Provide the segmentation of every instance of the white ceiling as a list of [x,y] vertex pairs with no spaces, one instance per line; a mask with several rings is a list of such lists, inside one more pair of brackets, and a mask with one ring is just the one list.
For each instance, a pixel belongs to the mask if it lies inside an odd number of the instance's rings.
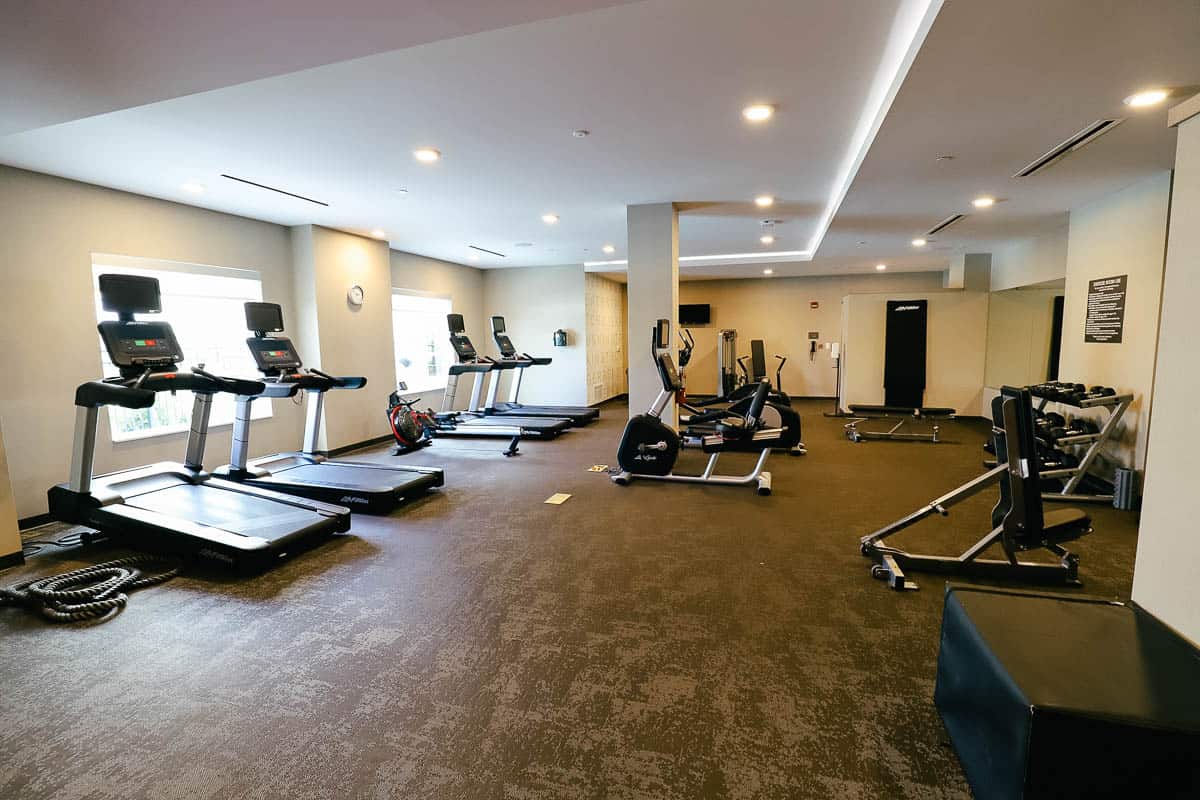
[[[882,260],[894,270],[943,270],[953,252],[979,251],[1061,225],[1066,210],[1172,165],[1173,139],[1164,108],[1131,113],[1120,98],[1143,86],[1200,84],[1200,2],[1179,0],[1140,4],[1116,0],[948,0],[924,33],[939,3],[925,0],[750,0],[650,0],[646,2],[403,2],[414,25],[400,26],[395,3],[350,0],[347,20],[321,19],[319,9],[294,19],[272,2],[263,15],[228,16],[266,43],[260,57],[248,58],[248,38],[222,50],[215,22],[195,23],[216,49],[199,54],[180,45],[196,40],[190,16],[146,23],[172,46],[150,46],[132,34],[120,43],[133,49],[97,78],[82,56],[37,75],[38,100],[23,111],[28,119],[66,119],[168,96],[172,99],[0,138],[0,162],[286,224],[315,223],[361,232],[384,228],[393,247],[467,264],[470,243],[509,254],[477,266],[560,264],[623,258],[626,204],[679,201],[682,255],[758,251],[759,218],[780,218],[774,249],[803,250],[820,241],[815,260],[770,264],[777,275],[871,271]],[[1092,120],[1123,114],[1127,122],[1035,178],[1014,180],[1009,175]],[[1003,200],[991,211],[974,213],[919,252],[908,241],[985,191]],[[759,276],[763,264],[683,263],[685,277]],[[328,209],[226,181],[224,171],[329,202]],[[779,104],[777,119],[754,129],[739,119],[741,105],[756,99]],[[431,168],[412,161],[413,146],[438,146],[446,157]],[[761,191],[779,195],[780,205],[764,214],[747,201]],[[0,102],[24,86],[0,70]],[[198,179],[209,188],[199,197],[183,194],[180,183]],[[290,50],[307,36],[317,41],[301,59]],[[562,215],[554,228],[539,221],[547,210]],[[122,11],[154,4],[117,1]],[[278,19],[288,37],[263,27]],[[598,251],[606,241],[618,247],[613,257]],[[575,127],[593,131],[587,139],[572,138]],[[341,34],[321,37],[322,24]]]
[[318,0],[108,0],[99,3],[74,0],[0,0],[0,135],[12,133],[376,53],[577,12],[618,5],[632,0],[389,0],[342,0],[335,4]]
[[[748,201],[764,191],[780,197],[776,249],[803,250],[822,233],[834,189],[848,185],[847,159],[865,150],[868,136],[910,53],[930,0],[749,0],[649,0],[402,49],[20,133],[0,139],[0,162],[286,224],[316,223],[361,232],[384,229],[393,247],[464,263],[471,244],[510,255],[505,259],[484,256],[479,266],[545,265],[604,259],[600,246],[610,242],[623,254],[626,204],[673,201],[705,205],[719,213],[689,213],[681,226],[684,253],[736,253],[759,249],[759,213]],[[758,99],[779,105],[777,119],[755,128],[741,120],[740,108]],[[225,172],[329,203],[322,207],[222,179]],[[418,145],[435,145],[445,156],[434,166],[417,165],[410,153]],[[208,187],[200,198],[182,193],[181,184],[196,179]],[[558,213],[562,222],[550,228],[540,221],[544,212]],[[585,139],[570,135],[577,127],[592,131]]]

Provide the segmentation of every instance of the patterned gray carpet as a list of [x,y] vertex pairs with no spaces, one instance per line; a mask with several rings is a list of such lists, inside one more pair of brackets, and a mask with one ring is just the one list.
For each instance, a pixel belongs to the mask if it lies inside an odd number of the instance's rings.
[[[523,442],[521,458],[503,459],[500,440],[443,440],[411,460],[446,466],[447,487],[386,519],[358,518],[347,535],[253,580],[195,573],[133,595],[129,609],[111,622],[88,627],[50,626],[18,609],[0,609],[0,798],[189,799],[254,798],[964,798],[967,788],[931,702],[942,589],[934,577],[918,592],[897,595],[869,577],[856,540],[978,473],[985,428],[965,421],[944,426],[948,444],[849,443],[839,422],[819,415],[829,404],[802,403],[808,457],[772,456],[775,495],[759,499],[752,489],[640,483],[622,489],[586,467],[611,463],[626,410],[610,405],[600,423],[549,443]],[[1098,506],[1095,535],[1076,543],[1088,594],[1128,596],[1136,541],[1135,517]],[[914,549],[958,551],[982,534],[993,498],[986,493],[905,536]],[[0,584],[107,559],[114,550],[36,555],[25,567],[0,573]],[[555,491],[574,495],[562,506],[542,504]],[[751,456],[728,458],[740,472]],[[388,460],[383,449],[362,458]]]

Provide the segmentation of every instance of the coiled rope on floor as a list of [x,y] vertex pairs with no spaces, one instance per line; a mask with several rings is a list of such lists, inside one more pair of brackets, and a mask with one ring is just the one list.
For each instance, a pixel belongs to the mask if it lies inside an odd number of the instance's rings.
[[5,588],[0,586],[0,605],[23,605],[54,622],[62,623],[106,619],[119,613],[128,604],[128,592],[162,583],[176,576],[182,566],[179,561],[158,556],[138,555],[90,566],[51,576],[37,578]]

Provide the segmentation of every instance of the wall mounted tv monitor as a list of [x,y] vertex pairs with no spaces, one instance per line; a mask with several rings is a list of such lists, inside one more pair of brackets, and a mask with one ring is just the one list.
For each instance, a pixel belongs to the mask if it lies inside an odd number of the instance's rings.
[[710,304],[680,304],[678,317],[680,326],[699,325],[707,325],[710,321]]

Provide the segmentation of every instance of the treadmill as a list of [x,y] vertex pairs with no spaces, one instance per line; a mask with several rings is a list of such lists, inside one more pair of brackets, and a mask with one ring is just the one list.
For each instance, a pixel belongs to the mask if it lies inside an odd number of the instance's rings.
[[[161,312],[159,282],[154,278],[105,274],[99,280],[103,309],[117,312],[119,319],[98,324],[101,338],[120,377],[80,384],[75,393],[76,417],[70,481],[47,491],[51,518],[97,530],[84,536],[85,543],[101,537],[155,552],[179,553],[213,559],[242,570],[257,571],[350,527],[350,510],[344,507],[296,497],[212,477],[202,466],[213,395],[221,391],[243,396],[263,392],[263,382],[221,377],[196,368],[189,372],[176,369],[184,355],[170,325],[164,321],[136,321],[134,314]],[[192,391],[194,401],[184,463],[166,462],[100,476],[92,475],[99,409],[110,404],[132,409],[148,409],[159,391]]]
[[[231,463],[214,470],[214,475],[254,486],[350,507],[353,511],[374,514],[389,514],[403,501],[445,484],[442,468],[375,464],[329,460],[317,450],[325,394],[332,389],[362,389],[367,381],[365,377],[336,377],[314,369],[303,369],[301,359],[289,338],[267,335],[283,331],[282,309],[275,303],[249,302],[245,304],[246,326],[254,335],[246,342],[263,377],[264,391],[237,396]],[[305,430],[301,452],[277,453],[248,461],[252,405],[255,399],[292,397],[303,390],[307,397]]]
[[491,319],[494,338],[502,358],[496,363],[504,365],[500,369],[516,369],[511,385],[509,402],[496,401],[500,381],[499,376],[491,383],[483,410],[484,414],[504,417],[512,415],[536,417],[565,418],[578,427],[586,425],[597,420],[600,415],[599,409],[586,406],[552,405],[526,405],[518,402],[524,371],[531,366],[549,365],[553,360],[548,357],[535,357],[525,353],[519,354],[506,332],[504,317],[494,315]]
[[[493,358],[479,356],[465,332],[464,320],[461,314],[448,314],[447,318],[452,346],[455,351],[458,363],[450,366],[446,390],[444,394],[441,410],[435,417],[438,425],[435,435],[486,436],[553,439],[572,426],[568,419],[512,415],[500,417],[485,415],[480,409],[482,391],[490,373],[505,368]],[[468,411],[453,411],[459,382],[463,375],[475,376]],[[509,450],[515,453],[515,446]]]

